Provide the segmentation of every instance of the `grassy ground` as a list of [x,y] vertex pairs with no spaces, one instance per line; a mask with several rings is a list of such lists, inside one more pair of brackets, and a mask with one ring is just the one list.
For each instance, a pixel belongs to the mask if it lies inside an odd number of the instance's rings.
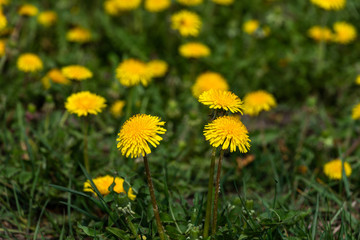
[[[225,151],[222,171],[217,233],[213,234],[212,239],[360,239],[360,200],[359,121],[351,119],[351,110],[359,101],[359,87],[353,82],[360,71],[359,55],[360,45],[358,40],[346,45],[331,43],[317,43],[307,36],[308,29],[314,25],[332,26],[335,21],[346,21],[358,28],[360,3],[354,0],[348,0],[342,11],[325,11],[306,1],[237,1],[230,7],[218,6],[208,0],[196,7],[187,7],[174,2],[170,8],[160,13],[150,13],[142,7],[116,16],[109,16],[104,10],[102,1],[29,1],[42,11],[48,9],[56,11],[58,18],[54,26],[46,28],[39,24],[36,17],[23,17],[16,13],[23,1],[13,0],[2,8],[11,31],[1,37],[7,39],[6,54],[0,59],[0,239],[136,239],[140,235],[149,239],[159,239],[150,200],[142,159],[124,158],[116,147],[116,136],[126,119],[136,113],[145,113],[161,117],[166,123],[164,141],[148,156],[162,221],[170,239],[202,239],[211,150],[202,133],[210,112],[193,97],[190,89],[199,74],[208,70],[219,72],[227,79],[231,90],[241,98],[250,91],[264,89],[276,96],[277,107],[256,117],[243,116],[242,120],[249,131],[251,148],[248,154]],[[134,104],[118,119],[111,115],[108,107],[96,116],[89,116],[88,149],[90,173],[83,168],[84,119],[68,113],[64,106],[67,97],[81,89],[91,91],[106,98],[109,107],[118,98]],[[130,89],[121,85],[115,77],[115,70],[122,59],[135,58],[147,61],[156,57],[170,64],[166,76],[154,80],[146,87],[139,85]],[[135,201],[130,201],[126,195],[113,193],[103,197],[83,192],[83,185],[86,180],[107,174],[124,178],[126,192],[131,185],[137,195]],[[59,68],[71,64],[79,64],[87,67],[95,74],[91,79],[69,85],[52,84],[51,88],[45,90],[40,79],[52,68]],[[195,38],[184,38],[171,29],[170,17],[184,7],[201,15],[203,25],[200,35]],[[182,58],[178,52],[179,45],[190,40],[201,41],[211,47],[211,56],[200,60]],[[323,172],[324,163],[339,157],[351,165],[353,174],[340,180],[331,180]],[[16,66],[17,57],[26,51],[40,55],[45,69],[36,73],[22,73]],[[86,44],[72,43],[66,40],[66,31],[77,24],[92,30],[92,40]],[[242,31],[242,24],[249,19],[257,19],[272,30],[268,37],[251,36]]]

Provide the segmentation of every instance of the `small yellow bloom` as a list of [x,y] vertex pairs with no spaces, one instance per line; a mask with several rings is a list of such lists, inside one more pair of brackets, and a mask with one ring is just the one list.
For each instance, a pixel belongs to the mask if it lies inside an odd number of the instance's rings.
[[[342,165],[342,161],[339,159],[335,159],[325,164],[323,169],[326,176],[327,175],[330,179],[334,179],[338,180],[342,179],[342,172],[343,170]],[[344,162],[344,168],[346,176],[350,176],[352,172],[352,170],[350,164],[346,162]]]
[[262,111],[268,111],[272,108],[276,106],[276,102],[275,99],[272,94],[262,90],[252,92],[245,95],[244,100],[244,113],[249,115],[252,116],[256,116]]
[[[113,191],[117,193],[123,193],[127,194],[123,186],[125,180],[119,177],[113,177],[109,175],[105,176],[99,177],[92,179],[93,182],[100,194],[104,196],[108,195],[110,193],[109,188],[114,182],[115,184],[113,187]],[[91,192],[97,195],[93,188],[92,188],[91,184],[89,180],[87,180],[84,184],[84,189],[83,191],[87,192]],[[132,188],[129,188],[128,195],[129,199],[134,200],[135,200],[136,196],[133,191]]]
[[83,91],[81,92],[75,93],[68,97],[65,104],[65,108],[66,108],[68,112],[79,115],[77,117],[86,116],[89,114],[93,114],[96,115],[101,112],[102,112],[102,109],[106,107],[105,101],[107,101],[102,97],[97,95],[89,92],[90,91]]
[[0,39],[0,57],[4,56],[6,52],[6,41],[2,39]]
[[245,153],[250,149],[250,140],[248,135],[248,131],[240,120],[238,116],[223,116],[216,119],[210,123],[205,126],[204,131],[205,140],[209,141],[211,146],[216,147],[222,146],[221,147],[223,150],[230,148],[230,152],[234,152],[238,148],[240,152]]
[[25,4],[23,5],[22,5],[18,11],[18,14],[24,16],[33,16],[37,15],[38,11],[37,7],[33,5],[29,4]]
[[360,85],[360,73],[357,77],[355,83],[356,81],[356,84]]
[[58,69],[51,69],[47,74],[46,76],[49,77],[52,82],[66,85],[70,84],[70,80],[65,77],[62,72]]
[[235,1],[233,0],[212,0],[212,2],[213,2],[220,5],[230,5]]
[[46,27],[48,27],[52,25],[56,22],[57,18],[57,14],[53,11],[45,11],[40,13],[37,19],[39,23]]
[[166,73],[168,68],[168,64],[164,61],[160,60],[153,60],[149,62],[148,61],[147,67],[149,72],[151,73],[152,77],[161,77],[165,76]]
[[356,105],[352,110],[352,118],[355,120],[360,119],[360,103]]
[[145,0],[145,9],[150,12],[159,12],[164,10],[170,7],[171,3],[171,0]]
[[192,87],[192,92],[195,97],[198,98],[202,93],[211,89],[222,90],[228,90],[229,88],[227,81],[223,78],[223,76],[218,73],[214,72],[206,72],[198,76],[193,86]]
[[122,114],[123,109],[125,105],[125,101],[119,100],[118,100],[111,106],[110,110],[111,112],[114,117],[119,118]]
[[0,30],[1,30],[5,29],[7,25],[7,21],[6,17],[2,12],[1,10],[0,13]]
[[138,8],[141,2],[141,0],[115,0],[117,4],[117,8],[121,11],[130,11]]
[[172,15],[171,19],[172,25],[172,29],[179,31],[179,33],[183,36],[191,36],[195,37],[199,35],[200,30],[202,23],[200,17],[195,13],[185,10],[183,10],[179,12]]
[[179,47],[179,52],[183,57],[190,58],[198,58],[205,57],[209,56],[211,52],[208,46],[205,45],[201,43],[195,42],[191,42],[184,44]]
[[250,20],[246,21],[243,25],[243,31],[250,35],[254,34],[258,28],[259,28],[260,24],[258,20]]
[[91,78],[93,75],[91,71],[85,67],[78,65],[72,65],[64,67],[61,70],[62,74],[67,78],[79,81],[82,81]]
[[240,113],[242,114],[243,107],[243,103],[240,98],[233,93],[229,91],[211,89],[211,90],[202,93],[199,98],[199,102],[205,105],[210,105],[208,106],[212,109],[222,109],[226,111],[229,111],[233,113]]
[[66,35],[66,39],[71,42],[84,43],[89,42],[91,39],[91,32],[88,30],[84,28],[80,27],[76,27],[69,30]]
[[346,3],[346,0],[311,0],[311,2],[319,7],[329,11],[330,10],[339,10],[344,8]]
[[202,0],[178,0],[176,1],[183,5],[190,6],[194,6],[199,5],[204,1]]
[[31,53],[26,53],[21,55],[20,55],[17,61],[17,68],[22,71],[25,72],[35,72],[40,70],[43,68],[43,64],[41,59],[36,55]]
[[104,6],[103,4],[106,13],[110,15],[116,15],[118,14],[120,10],[118,8],[117,4],[117,0],[108,0],[104,1]]
[[352,25],[348,23],[344,22],[336,22],[333,27],[335,32],[333,37],[333,41],[342,44],[347,44],[355,40],[357,36],[357,32],[355,27]]
[[141,83],[142,85],[147,86],[148,84],[151,80],[152,75],[150,71],[148,69],[146,63],[143,62],[139,60],[133,59],[127,59],[120,63],[116,70],[116,76],[122,85],[129,87],[137,85]]
[[333,35],[330,29],[326,27],[316,26],[312,26],[308,31],[308,36],[316,41],[320,42],[321,41],[328,42],[332,40],[333,36]]
[[0,6],[4,5],[8,5],[9,4],[9,0],[0,0]]
[[118,140],[117,148],[121,151],[122,155],[127,157],[136,158],[140,156],[140,155],[144,156],[152,152],[149,146],[149,142],[153,147],[157,147],[162,139],[158,134],[164,134],[167,130],[161,126],[164,126],[165,122],[161,121],[159,117],[143,114],[139,114],[132,117],[125,122],[122,127],[118,135],[117,142]]

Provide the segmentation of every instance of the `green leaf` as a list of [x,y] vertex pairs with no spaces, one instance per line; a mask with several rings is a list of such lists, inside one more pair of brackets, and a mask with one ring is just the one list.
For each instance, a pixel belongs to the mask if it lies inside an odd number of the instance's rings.
[[131,239],[130,238],[129,234],[128,234],[124,231],[120,229],[112,227],[107,227],[106,230],[114,235],[120,239],[125,240]]

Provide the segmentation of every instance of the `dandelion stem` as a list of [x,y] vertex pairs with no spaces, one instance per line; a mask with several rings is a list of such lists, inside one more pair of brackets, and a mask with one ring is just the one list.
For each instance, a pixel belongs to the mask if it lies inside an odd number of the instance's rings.
[[87,171],[88,172],[90,172],[90,168],[88,156],[88,120],[86,116],[84,119],[84,153],[83,151],[84,157],[84,164]]
[[213,187],[214,181],[214,172],[215,164],[216,148],[213,148],[212,152],[210,169],[209,176],[208,191],[207,198],[206,213],[204,227],[204,232],[203,234],[205,240],[208,236],[211,218],[212,202]]
[[155,218],[159,235],[161,240],[166,240],[164,229],[162,225],[159,213],[158,206],[156,201],[154,187],[152,181],[149,167],[147,157],[145,154],[143,157],[146,173],[147,180],[150,193],[151,200],[153,208]]
[[215,190],[214,205],[213,215],[212,230],[212,234],[215,234],[217,226],[217,214],[218,204],[218,200],[220,189],[220,180],[222,163],[222,159],[224,154],[224,150],[222,149],[221,148],[220,154],[219,161],[218,159],[218,164],[216,180]]

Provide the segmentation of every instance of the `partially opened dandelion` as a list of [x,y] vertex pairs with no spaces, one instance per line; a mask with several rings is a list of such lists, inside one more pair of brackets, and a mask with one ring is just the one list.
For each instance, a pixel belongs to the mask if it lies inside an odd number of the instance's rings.
[[258,91],[252,92],[251,92],[245,95],[244,100],[244,113],[249,115],[252,116],[257,116],[260,112],[264,111],[268,111],[274,107],[276,106],[276,101],[273,95],[265,91],[261,90]]
[[82,81],[91,78],[93,75],[93,73],[87,68],[83,66],[79,65],[68,65],[70,66],[63,67],[61,70],[62,74],[67,78],[78,81]]
[[157,204],[156,202],[155,193],[151,177],[147,158],[147,154],[151,154],[151,150],[148,144],[151,144],[154,148],[157,147],[162,139],[163,138],[158,135],[166,133],[166,129],[164,128],[165,122],[161,121],[159,117],[149,115],[145,114],[139,114],[132,117],[125,122],[121,128],[117,140],[117,147],[121,152],[123,156],[134,158],[143,157],[146,172],[147,180],[151,198],[153,209],[158,231],[160,236],[161,240],[165,240],[165,233],[161,221]]

